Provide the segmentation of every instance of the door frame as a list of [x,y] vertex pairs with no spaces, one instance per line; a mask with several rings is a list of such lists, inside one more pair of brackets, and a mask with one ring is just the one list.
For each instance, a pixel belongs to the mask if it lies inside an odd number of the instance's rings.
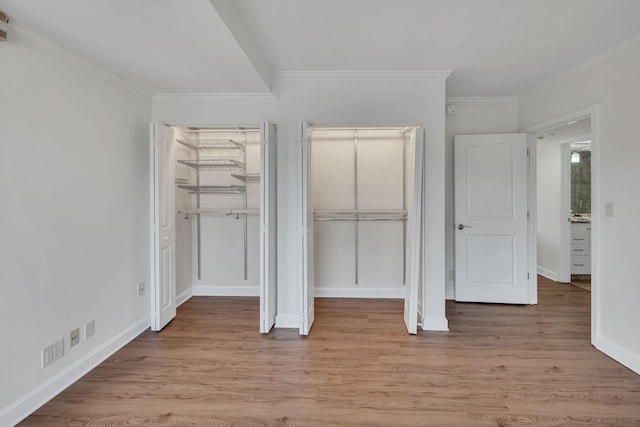
[[[600,317],[600,294],[599,290],[600,278],[600,205],[601,201],[600,188],[600,110],[599,103],[591,106],[569,112],[554,118],[549,119],[527,127],[524,131],[529,134],[530,162],[530,203],[532,215],[530,242],[530,256],[531,271],[537,271],[536,217],[537,199],[536,176],[536,155],[537,143],[534,134],[542,131],[560,126],[576,120],[591,118],[591,152],[592,158],[591,181],[592,218],[591,225],[591,344],[595,346],[596,338],[599,334],[600,326],[599,321]],[[537,300],[537,280],[534,291]]]
[[[215,128],[235,130],[243,128],[257,129],[261,131],[260,144],[261,152],[264,148],[262,133],[265,123],[275,127],[277,133],[277,123],[269,121],[264,121],[257,124],[235,124],[231,125],[224,123],[204,123],[166,123],[152,120],[150,123],[150,128],[152,132],[156,124],[161,124],[173,128],[185,128],[189,127],[204,128]],[[153,257],[154,245],[154,237],[152,231],[150,238],[151,245],[149,249],[151,252],[151,259],[149,268],[151,276],[149,282],[151,287],[155,286],[154,278],[155,270]],[[151,306],[150,317],[150,324],[153,325],[155,315],[153,309],[154,300],[153,302],[154,289],[150,289]],[[150,219],[153,223],[154,208],[153,206],[154,194],[154,189],[150,188]],[[176,296],[176,309],[194,295],[192,288],[185,299],[178,301]],[[260,283],[258,296],[260,300],[259,310],[262,314],[263,301],[263,297],[262,293],[263,283]],[[154,177],[153,164],[150,164],[150,186]],[[260,221],[260,242],[259,244],[262,248],[262,221]],[[260,209],[263,210],[262,201],[263,197],[261,184],[260,199]],[[274,296],[277,302],[277,268],[276,271],[276,293]],[[270,237],[277,239],[277,232]],[[259,331],[261,331],[263,324],[259,323]],[[155,137],[151,133],[150,138]],[[277,137],[275,144],[277,148]],[[152,158],[150,152],[148,157]],[[276,306],[276,317],[277,315],[277,304]],[[154,149],[151,145],[149,149]],[[277,260],[277,254],[274,255]],[[175,162],[173,166],[175,169]]]
[[[424,330],[449,331],[445,318],[444,326],[440,324],[426,328],[428,315],[425,311],[427,306],[426,302],[428,297],[427,292],[426,277],[424,273],[426,255],[425,242],[427,238],[425,206],[428,202],[426,193],[427,143],[426,123],[413,124],[381,123],[373,124],[351,123],[347,124],[343,123],[338,124],[321,122],[313,122],[304,120],[297,123],[298,152],[298,171],[300,178],[300,189],[298,202],[300,211],[299,215],[300,221],[298,225],[300,230],[301,245],[306,243],[304,228],[304,222],[305,210],[303,193],[304,181],[312,177],[306,175],[303,167],[302,144],[306,143],[306,134],[314,129],[335,128],[416,128],[416,132],[421,132],[422,150],[422,195],[420,227],[421,253],[418,258],[421,265],[421,273],[417,284],[418,290],[416,298],[417,321],[416,326]],[[302,262],[298,267],[298,275],[301,284],[300,293],[302,305],[299,311],[299,329],[301,335],[308,335],[311,328],[305,323],[305,303],[308,291],[305,286],[305,267]],[[312,299],[316,298],[314,285]]]

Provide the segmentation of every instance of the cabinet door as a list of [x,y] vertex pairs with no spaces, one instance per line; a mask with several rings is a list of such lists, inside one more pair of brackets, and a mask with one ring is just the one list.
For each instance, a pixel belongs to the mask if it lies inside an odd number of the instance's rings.
[[175,242],[175,181],[174,136],[174,129],[161,124],[151,123],[150,153],[151,223],[152,227],[151,234],[151,329],[158,332],[176,316],[176,265]]
[[267,334],[275,324],[277,295],[276,290],[276,227],[276,160],[277,154],[276,147],[277,139],[276,128],[274,124],[264,123],[261,130],[261,170],[260,215],[261,232],[260,239],[260,302],[261,306],[260,317],[260,331]]
[[299,129],[301,175],[302,175],[300,190],[302,204],[301,233],[302,273],[302,319],[300,330],[300,335],[308,335],[314,321],[314,260],[313,217],[311,176],[311,132],[306,123],[301,123]]
[[421,269],[422,249],[422,228],[423,184],[424,146],[424,130],[420,128],[416,129],[415,139],[411,145],[411,150],[413,154],[413,182],[412,209],[408,212],[407,225],[408,249],[407,265],[408,277],[407,285],[405,286],[404,309],[404,320],[408,333],[413,334],[417,334],[419,289],[422,283]]

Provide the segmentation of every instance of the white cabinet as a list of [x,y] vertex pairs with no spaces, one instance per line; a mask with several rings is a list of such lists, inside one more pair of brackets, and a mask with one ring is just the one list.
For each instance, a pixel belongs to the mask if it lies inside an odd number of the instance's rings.
[[590,242],[591,228],[591,223],[571,223],[571,274],[591,274],[590,263],[590,250],[591,246]]

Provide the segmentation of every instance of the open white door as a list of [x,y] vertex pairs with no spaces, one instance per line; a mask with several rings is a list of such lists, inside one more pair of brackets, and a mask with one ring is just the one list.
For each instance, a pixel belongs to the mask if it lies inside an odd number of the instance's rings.
[[260,333],[268,333],[275,324],[277,295],[276,294],[276,222],[277,218],[276,203],[276,165],[277,153],[276,149],[277,139],[275,124],[263,123],[261,130],[261,168],[260,217],[261,230],[260,241],[260,302],[261,306],[260,317]]
[[312,189],[311,180],[312,173],[311,168],[311,132],[306,123],[301,123],[299,128],[300,156],[301,172],[302,176],[300,189],[301,189],[302,212],[301,225],[302,281],[302,319],[300,327],[300,335],[308,335],[314,321],[314,262],[313,217],[313,212],[311,192]]
[[172,128],[161,124],[151,123],[150,158],[151,244],[151,329],[158,332],[176,316],[176,265],[175,242],[175,189],[174,132]]
[[528,296],[529,276],[528,267],[528,167],[526,134],[502,134],[498,135],[459,135],[455,137],[454,159],[455,179],[455,297],[457,301],[524,304],[529,303]]
[[417,128],[414,140],[410,144],[410,151],[413,155],[413,176],[411,205],[407,215],[407,274],[408,280],[405,287],[404,306],[404,321],[409,334],[417,334],[419,287],[421,283],[422,229],[423,181],[424,149],[424,132],[423,128]]

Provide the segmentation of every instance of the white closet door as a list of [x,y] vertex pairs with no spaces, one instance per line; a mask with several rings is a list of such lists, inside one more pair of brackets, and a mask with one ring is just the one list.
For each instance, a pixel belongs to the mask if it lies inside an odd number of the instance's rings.
[[528,167],[526,134],[502,134],[498,135],[459,135],[455,137],[454,153],[455,177],[455,264],[456,268],[455,297],[456,301],[528,304],[529,282],[527,269],[528,261]]
[[151,123],[150,151],[151,225],[151,246],[152,252],[151,261],[151,329],[158,332],[176,316],[176,265],[175,242],[175,182],[174,129],[161,124]]
[[260,333],[268,333],[275,324],[277,295],[276,290],[276,222],[277,217],[276,204],[276,163],[277,153],[276,149],[277,139],[275,124],[263,123],[261,130],[261,148],[260,152],[261,160],[260,220],[261,227],[260,242],[260,302],[261,306],[260,319]]
[[308,335],[314,320],[314,261],[313,218],[312,193],[311,179],[312,175],[311,166],[311,131],[306,123],[301,123],[299,129],[300,153],[301,175],[302,176],[300,189],[302,205],[301,232],[302,274],[302,319],[300,329],[300,335]]
[[411,145],[413,153],[413,193],[411,209],[408,213],[407,224],[407,235],[408,253],[407,260],[408,280],[405,287],[404,308],[404,320],[408,333],[413,334],[417,334],[419,288],[422,282],[421,271],[422,237],[423,176],[424,154],[424,129],[416,128],[415,140]]

